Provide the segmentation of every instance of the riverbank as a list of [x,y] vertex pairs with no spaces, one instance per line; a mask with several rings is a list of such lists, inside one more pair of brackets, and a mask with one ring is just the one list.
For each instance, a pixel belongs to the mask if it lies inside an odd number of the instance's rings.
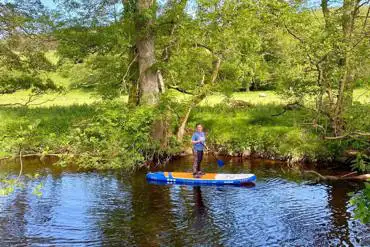
[[[189,140],[196,122],[204,123],[208,138],[208,144],[213,150],[221,155],[235,156],[247,158],[260,158],[285,161],[291,163],[314,162],[330,162],[339,157],[346,156],[345,150],[361,150],[364,146],[360,140],[345,138],[339,141],[325,139],[322,126],[315,124],[316,117],[313,111],[303,107],[286,108],[286,102],[273,92],[248,92],[234,94],[231,99],[226,99],[216,95],[208,98],[193,110],[188,122],[183,144],[175,140],[174,134],[167,136],[166,145],[154,142],[151,138],[151,127],[153,120],[163,113],[154,108],[140,108],[134,111],[127,108],[122,100],[104,103],[96,102],[69,105],[63,100],[59,106],[57,100],[54,105],[26,107],[0,107],[0,157],[13,156],[18,154],[19,150],[23,150],[24,154],[64,154],[68,157],[83,157],[80,164],[87,163],[105,168],[120,168],[122,163],[129,167],[144,163],[155,155],[158,159],[174,155],[178,155],[189,149]],[[356,104],[356,110],[348,118],[356,129],[367,131],[370,127],[370,117],[365,108],[370,109],[369,104]],[[181,102],[170,105],[175,107],[167,132],[176,133],[176,119],[181,119]],[[114,165],[108,166],[103,165],[110,162]]]

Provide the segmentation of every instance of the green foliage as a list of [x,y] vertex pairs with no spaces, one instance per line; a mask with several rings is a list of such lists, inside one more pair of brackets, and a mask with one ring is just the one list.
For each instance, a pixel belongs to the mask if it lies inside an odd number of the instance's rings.
[[42,195],[41,189],[42,189],[44,185],[42,184],[44,183],[40,183],[36,186],[35,186],[32,192],[32,194],[37,195],[35,196],[41,197]]
[[20,73],[22,74],[14,73],[12,74],[6,73],[0,78],[0,94],[8,94],[13,93],[19,90],[30,90],[30,92],[36,94],[40,94],[50,92],[61,92],[64,88],[56,85],[51,79],[44,80],[39,77],[33,77],[26,74]]
[[[363,190],[356,194],[351,193],[352,198],[351,198],[350,203],[353,207],[354,205],[354,210],[355,218],[359,219],[362,223],[366,224],[370,222],[370,183],[365,183],[365,187]],[[364,153],[358,153],[355,160],[353,162],[352,167],[357,170],[368,173],[370,172],[370,157]]]
[[356,155],[356,159],[353,162],[353,168],[363,172],[365,172],[369,173],[370,171],[370,157],[367,155],[363,153],[359,153]]
[[13,193],[16,188],[16,187],[20,186],[20,184],[17,179],[0,178],[0,196],[7,196]]
[[[296,161],[305,158],[312,160],[332,159],[349,149],[368,150],[369,139],[357,134],[370,130],[369,100],[351,98],[354,85],[366,87],[369,83],[370,47],[363,35],[369,31],[363,16],[352,23],[353,33],[347,37],[343,32],[346,14],[343,7],[331,10],[330,17],[325,19],[319,11],[306,7],[306,1],[233,1],[201,0],[193,2],[190,10],[187,1],[155,1],[151,9],[138,9],[137,1],[100,0],[94,1],[59,0],[56,10],[45,9],[41,1],[20,1],[5,4],[0,3],[1,18],[0,25],[0,94],[30,93],[38,95],[63,90],[53,81],[64,80],[67,87],[93,92],[105,101],[93,105],[41,108],[0,108],[0,154],[13,154],[21,150],[31,153],[67,153],[61,163],[75,162],[84,168],[117,168],[132,169],[148,161],[159,160],[178,151],[178,144],[174,135],[190,102],[188,97],[170,92],[161,95],[160,104],[155,108],[143,106],[132,109],[123,103],[120,97],[130,91],[139,79],[136,41],[144,36],[154,35],[156,60],[150,70],[162,72],[166,86],[176,87],[197,94],[213,94],[194,109],[189,123],[202,122],[209,130],[209,143],[225,153],[240,154],[247,151],[269,158],[278,158]],[[351,201],[357,206],[356,215],[368,222],[368,184],[363,192]],[[327,135],[335,118],[342,119],[341,131],[346,131],[345,138],[339,140],[324,140],[321,136]],[[240,90],[276,89],[284,96],[284,100],[269,91],[266,101],[256,94],[232,94]],[[354,168],[369,171],[368,153],[362,152],[354,162]],[[291,110],[279,115],[283,110],[282,103],[288,103],[290,99],[297,100],[308,108]],[[341,83],[349,78],[349,84],[345,88],[345,99],[350,99],[341,112],[341,104],[333,108],[339,101]],[[249,102],[242,107],[230,105],[228,100],[222,101],[217,93]],[[5,179],[0,193],[9,194],[17,187],[13,180]],[[165,126],[166,133],[158,132],[166,139],[163,144],[153,137],[157,126]],[[52,62],[48,55],[55,49],[58,55]],[[34,194],[40,195],[41,184],[35,188]],[[73,96],[63,97],[63,106]],[[74,96],[80,100],[88,94]],[[215,82],[210,83],[217,71]]]
[[13,93],[19,90],[26,90],[31,89],[32,93],[39,94],[52,91],[59,91],[63,88],[57,86],[51,79],[43,74],[55,70],[55,66],[46,58],[45,54],[49,48],[48,46],[47,37],[39,34],[47,31],[50,24],[47,14],[43,8],[42,4],[38,1],[31,3],[23,1],[16,1],[16,3],[10,3],[4,4],[0,3],[0,8],[2,15],[1,27],[0,35],[2,39],[0,43],[0,94],[8,94]]
[[86,62],[74,65],[68,62],[63,65],[59,70],[63,75],[65,77],[74,79],[69,86],[73,89],[80,88],[86,91],[87,90],[95,92],[96,95],[105,99],[110,99],[118,97],[123,93],[127,93],[127,86],[123,81],[124,67],[122,61],[122,57],[115,55],[106,55],[102,56],[96,55],[91,55],[84,60]]
[[87,119],[95,112],[91,106],[84,105],[80,106],[75,105],[67,107],[34,108],[23,108],[18,107],[0,108],[0,118],[5,121],[0,121],[0,152],[10,155],[18,153],[21,147],[25,153],[32,152],[41,153],[46,150],[55,151],[67,149],[68,138],[67,137],[75,124],[83,119]]
[[[33,181],[35,181],[39,176],[38,172],[37,174],[31,175],[26,174],[25,176],[20,176],[15,178],[13,177],[1,175],[0,178],[0,197],[3,196],[8,196],[15,192],[18,189],[23,189],[25,188],[27,183]],[[33,194],[37,196],[39,197],[43,196],[41,191],[43,187],[43,183],[37,183],[35,187],[33,187],[32,195]]]
[[351,205],[355,207],[354,212],[356,220],[357,219],[361,220],[362,223],[367,224],[370,222],[370,183],[365,183],[365,189],[364,189],[359,193],[353,196],[350,201]]
[[158,113],[158,110],[145,106],[132,110],[118,101],[110,101],[96,107],[92,117],[88,122],[82,121],[77,127],[73,129],[68,137],[69,141],[68,144],[71,148],[71,152],[76,155],[68,158],[62,162],[76,162],[80,167],[87,168],[106,169],[109,168],[121,168],[129,170],[133,170],[140,164],[160,158],[165,155],[168,155],[168,149],[162,147],[151,137],[153,121]]

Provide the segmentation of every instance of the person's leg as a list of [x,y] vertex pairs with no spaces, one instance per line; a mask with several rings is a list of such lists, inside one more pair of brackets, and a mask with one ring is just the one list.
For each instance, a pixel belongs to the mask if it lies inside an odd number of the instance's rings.
[[198,170],[198,153],[197,151],[193,149],[193,160],[194,158],[193,163],[193,175],[197,175],[196,174]]
[[203,174],[203,172],[201,172],[201,164],[203,157],[203,151],[197,151],[197,173]]

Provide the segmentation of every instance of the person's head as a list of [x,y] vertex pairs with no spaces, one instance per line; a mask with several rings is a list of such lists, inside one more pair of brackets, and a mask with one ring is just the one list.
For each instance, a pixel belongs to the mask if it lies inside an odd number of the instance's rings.
[[196,131],[201,132],[203,131],[203,127],[202,124],[198,123],[197,123],[195,127],[196,127]]

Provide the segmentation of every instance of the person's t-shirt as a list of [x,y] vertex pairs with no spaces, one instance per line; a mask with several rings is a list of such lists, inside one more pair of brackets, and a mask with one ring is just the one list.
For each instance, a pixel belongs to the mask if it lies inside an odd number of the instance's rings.
[[203,132],[194,132],[194,133],[192,137],[192,141],[199,141],[199,140],[203,143],[199,143],[193,144],[193,149],[197,151],[203,151],[205,142],[205,133]]

